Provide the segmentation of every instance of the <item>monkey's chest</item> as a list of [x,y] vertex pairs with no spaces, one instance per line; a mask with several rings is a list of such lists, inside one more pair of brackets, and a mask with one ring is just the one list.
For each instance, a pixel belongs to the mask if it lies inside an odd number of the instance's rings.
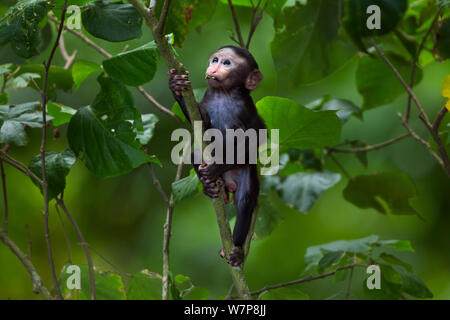
[[210,123],[211,127],[220,130],[224,135],[227,129],[236,129],[240,128],[245,130],[246,128],[245,123],[243,119],[245,115],[243,111],[245,110],[245,106],[238,101],[223,99],[224,100],[213,101],[207,104],[205,107],[210,119]]

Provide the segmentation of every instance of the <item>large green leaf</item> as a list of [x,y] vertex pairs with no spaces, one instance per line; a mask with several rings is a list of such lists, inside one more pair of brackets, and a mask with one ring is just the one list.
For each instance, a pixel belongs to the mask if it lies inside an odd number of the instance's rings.
[[155,74],[157,66],[157,61],[159,56],[159,52],[154,41],[151,42],[136,49],[119,54],[103,61],[103,66],[106,72],[112,77],[119,80],[124,83],[131,86],[139,86],[152,80]]
[[[124,285],[120,275],[110,272],[100,272],[94,269],[95,278],[96,298],[99,300],[125,300],[126,298]],[[87,265],[76,265],[80,268],[81,284],[81,289],[68,289],[67,282],[73,273],[68,273],[67,269],[71,264],[66,264],[63,269],[59,281],[59,286],[63,295],[67,298],[79,300],[91,300],[91,288],[89,274],[89,270]]]
[[142,117],[143,129],[137,131],[137,135],[136,137],[140,143],[142,145],[146,145],[150,140],[153,136],[154,130],[156,125],[159,120],[159,118],[154,114],[143,114]]
[[70,107],[55,103],[49,102],[47,104],[47,114],[51,116],[53,119],[51,120],[53,125],[56,127],[63,125],[70,122],[71,117],[76,113],[76,110]]
[[7,143],[19,146],[24,146],[27,142],[27,137],[24,126],[35,128],[42,127],[42,113],[40,110],[40,102],[31,102],[15,106],[3,105],[0,106],[0,143]]
[[[65,189],[66,183],[66,177],[69,173],[71,168],[76,161],[76,155],[69,149],[67,149],[61,153],[50,151],[45,153],[46,172],[48,187],[48,198],[53,199]],[[40,154],[32,158],[29,168],[35,175],[42,179],[42,159]],[[42,190],[40,185],[37,186],[40,188]]]
[[403,284],[403,290],[407,293],[415,297],[420,298],[432,298],[433,296],[432,292],[428,288],[423,282],[420,278],[408,271],[402,266],[392,266],[395,271],[399,274],[402,280]]
[[125,41],[140,37],[143,34],[141,28],[143,19],[139,12],[130,4],[126,4],[115,2],[111,2],[104,0],[92,2],[85,5],[82,10],[82,19],[83,25],[90,34],[98,38],[113,42],[118,42]]
[[377,242],[378,236],[373,235],[368,237],[359,239],[351,240],[340,240],[320,245],[309,247],[306,252],[304,259],[306,266],[305,272],[306,272],[315,266],[318,266],[323,257],[330,252],[335,252],[364,253],[368,253],[371,249],[371,245]]
[[[165,27],[165,33],[174,33],[174,45],[178,47],[182,47],[187,35],[191,32],[200,27],[210,20],[215,11],[217,0],[173,0],[170,5],[169,12]],[[161,8],[163,1],[159,1],[159,10]]]
[[83,107],[73,116],[69,124],[67,136],[70,146],[77,156],[84,162],[88,169],[100,177],[104,178],[121,175],[129,172],[133,169],[147,162],[160,162],[154,157],[148,156],[141,151],[119,139],[114,132],[106,127],[103,121],[97,118],[91,107]]
[[188,176],[172,183],[172,190],[174,197],[174,201],[177,202],[192,195],[197,193],[200,182],[194,171],[193,173],[192,173]]
[[259,239],[269,236],[280,224],[283,220],[282,216],[276,208],[272,204],[272,203],[267,195],[260,195],[258,199],[258,207],[257,218],[255,226],[255,231]]
[[127,300],[161,300],[162,296],[162,282],[160,278],[146,271],[142,271],[142,272],[132,275],[129,281],[127,292]]
[[300,150],[316,148],[321,148],[338,144],[340,141],[341,127],[341,123],[335,113],[335,111],[321,111],[315,112],[289,99],[277,97],[266,97],[257,102],[258,112],[264,120],[268,129],[279,129],[279,143],[281,147],[295,148]]
[[0,19],[0,45],[10,42],[13,50],[16,54],[24,58],[29,58],[39,53],[39,47],[41,43],[39,23],[46,17],[48,10],[48,4],[46,0],[21,0],[12,7],[11,7],[4,17]]
[[318,265],[319,267],[318,271],[321,273],[332,266],[338,264],[345,254],[345,252],[341,250],[337,250],[339,251],[334,251],[326,253],[320,260]]
[[437,47],[439,54],[441,58],[446,59],[450,58],[450,18],[448,18],[441,22],[441,24],[439,30],[437,34]]
[[282,86],[295,87],[300,85],[318,81],[331,74],[351,59],[355,52],[338,39],[339,19],[339,1],[333,0],[315,0],[303,5],[297,2],[291,7],[285,7],[275,21],[275,36],[271,44],[271,50],[281,87]]
[[[361,50],[366,51],[361,39],[361,38],[370,36],[386,34],[394,30],[402,18],[408,6],[407,0],[345,0],[345,16],[343,20],[344,27],[350,36]],[[373,5],[379,6],[380,10],[381,29],[374,29],[372,30],[367,27],[368,20],[374,13],[368,14],[367,12],[367,8]]]
[[330,188],[339,182],[341,178],[340,174],[327,171],[322,172],[301,172],[288,176],[277,188],[281,193],[283,201],[290,206],[302,212],[308,212],[324,191]]
[[77,88],[84,82],[89,75],[93,73],[98,71],[102,71],[102,70],[101,66],[95,63],[89,61],[83,60],[77,60],[73,66],[72,67],[72,74],[74,82]]
[[[397,97],[406,91],[397,77],[384,60],[379,57],[375,58],[367,56],[360,59],[356,74],[356,79],[357,89],[364,99],[363,110],[369,109],[388,104],[395,100]],[[400,56],[395,54],[387,54],[387,57],[397,69],[405,81],[409,78],[411,63]],[[415,79],[414,84],[416,85],[422,80],[422,70],[418,67],[415,74]]]
[[379,212],[385,214],[389,212],[393,214],[404,215],[417,214],[414,208],[409,205],[409,200],[417,196],[417,192],[414,184],[409,177],[401,173],[380,173],[382,174],[365,175],[359,176],[349,181],[348,185],[343,192],[344,198],[358,207],[364,209],[373,208]]

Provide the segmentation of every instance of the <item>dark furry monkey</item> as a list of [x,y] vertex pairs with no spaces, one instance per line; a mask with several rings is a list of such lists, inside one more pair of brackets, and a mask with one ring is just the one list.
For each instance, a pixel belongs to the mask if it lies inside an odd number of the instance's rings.
[[[226,146],[226,129],[240,129],[244,130],[253,129],[265,129],[265,124],[260,116],[250,95],[250,91],[256,89],[262,79],[262,75],[255,60],[248,50],[233,46],[223,46],[209,58],[209,64],[205,74],[208,84],[208,88],[199,106],[205,130],[212,128],[220,130],[224,138],[223,145]],[[224,158],[222,163],[194,164],[194,167],[203,186],[204,193],[211,198],[217,198],[223,189],[227,196],[229,192],[233,193],[234,202],[237,210],[237,218],[233,234],[234,247],[227,260],[233,266],[238,266],[242,264],[244,259],[243,245],[249,231],[253,211],[256,206],[259,193],[259,182],[257,170],[257,164],[249,161],[249,145],[248,138],[245,142],[245,161],[234,161],[230,165]],[[184,100],[181,94],[183,90],[187,90],[191,84],[188,77],[188,73],[180,75],[173,69],[169,71],[170,75],[169,86],[186,117],[190,121]],[[237,154],[237,143],[234,139],[235,155]],[[223,180],[225,184],[224,189],[218,187]],[[223,158],[227,157],[224,151]]]

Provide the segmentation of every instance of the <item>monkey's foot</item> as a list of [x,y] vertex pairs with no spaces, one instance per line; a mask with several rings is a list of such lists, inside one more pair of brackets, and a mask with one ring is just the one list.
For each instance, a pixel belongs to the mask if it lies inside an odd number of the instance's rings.
[[242,248],[237,246],[233,248],[230,254],[227,259],[228,263],[234,267],[237,267],[241,265],[244,261],[245,257],[244,252]]

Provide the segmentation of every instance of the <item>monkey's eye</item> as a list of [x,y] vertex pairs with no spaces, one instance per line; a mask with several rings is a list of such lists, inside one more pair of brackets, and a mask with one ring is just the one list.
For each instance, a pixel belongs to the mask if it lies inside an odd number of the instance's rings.
[[228,60],[223,61],[223,64],[227,66],[231,64],[230,60],[226,59]]
[[216,63],[220,60],[216,57],[214,57],[212,61],[214,63]]

